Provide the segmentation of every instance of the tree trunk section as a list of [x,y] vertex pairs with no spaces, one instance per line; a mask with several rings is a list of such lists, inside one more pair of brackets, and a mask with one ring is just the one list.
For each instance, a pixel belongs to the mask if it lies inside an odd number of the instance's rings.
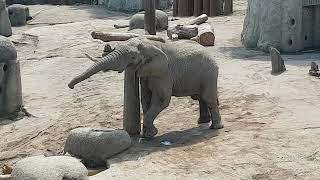
[[205,14],[203,14],[199,16],[193,19],[192,19],[185,24],[189,25],[199,25],[206,22],[208,20],[208,16]]
[[155,0],[144,0],[145,17],[144,20],[145,28],[146,32],[151,35],[156,35],[156,25],[155,20],[156,22],[155,11]]
[[174,17],[179,16],[178,12],[179,0],[174,0],[173,5],[173,15]]
[[134,70],[129,68],[130,69],[126,69],[125,73],[124,90],[124,95],[123,126],[124,130],[125,130],[131,135],[139,135],[141,131],[140,107],[139,83],[139,79],[136,75],[135,71]]
[[155,0],[155,9],[159,9],[160,7],[160,0]]
[[203,12],[202,13],[203,5],[203,0],[194,0],[194,8],[193,13],[194,11],[194,16],[200,16]]
[[194,25],[176,25],[171,27],[167,30],[167,34],[169,38],[174,40],[176,38],[175,35],[175,34],[178,35],[178,39],[191,39],[193,37],[197,36],[198,32],[198,27]]
[[205,23],[198,26],[198,33],[196,37],[192,38],[192,40],[193,40],[204,46],[214,46],[215,40],[215,36],[214,31],[209,23]]
[[187,16],[193,16],[194,4],[194,0],[187,0],[187,4],[188,2],[187,6],[188,4]]
[[217,16],[221,15],[221,7],[220,0],[210,0],[210,16]]
[[224,15],[228,15],[232,13],[233,11],[233,0],[224,0],[225,4],[224,5]]
[[209,16],[210,14],[210,0],[203,0],[203,13]]

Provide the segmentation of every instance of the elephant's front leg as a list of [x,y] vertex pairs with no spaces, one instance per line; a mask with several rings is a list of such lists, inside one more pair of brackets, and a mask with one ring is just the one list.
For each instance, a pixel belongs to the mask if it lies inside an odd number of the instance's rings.
[[170,101],[170,97],[165,99],[164,101],[161,101],[160,98],[156,97],[156,96],[153,92],[152,96],[151,105],[144,117],[143,128],[143,137],[148,138],[154,137],[158,132],[157,128],[154,125],[154,121],[160,112],[168,106]]

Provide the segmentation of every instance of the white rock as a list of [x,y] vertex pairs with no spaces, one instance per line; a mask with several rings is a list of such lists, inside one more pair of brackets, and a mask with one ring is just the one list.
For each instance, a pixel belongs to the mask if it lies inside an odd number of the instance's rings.
[[30,157],[22,160],[17,163],[11,175],[12,180],[57,180],[68,179],[87,180],[88,171],[84,165],[78,160],[76,158],[64,156],[54,156],[50,157],[40,156],[33,156],[35,157]]

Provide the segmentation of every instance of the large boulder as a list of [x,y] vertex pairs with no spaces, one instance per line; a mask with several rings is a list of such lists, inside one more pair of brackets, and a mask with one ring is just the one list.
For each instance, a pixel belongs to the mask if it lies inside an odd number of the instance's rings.
[[69,179],[84,180],[88,180],[88,171],[84,165],[80,161],[75,158],[66,156],[55,156],[51,157],[39,156],[33,156],[35,157],[30,157],[22,160],[17,163],[11,175],[11,180],[58,180]]
[[83,160],[81,161],[88,167],[107,167],[107,159],[112,156],[117,154],[127,149],[131,146],[131,139],[129,135],[126,131],[122,130],[103,129],[83,128],[78,128],[71,131],[65,143],[64,152],[72,155]]
[[7,10],[6,9],[6,4],[5,0],[0,0],[0,35],[6,36],[7,37],[12,35],[11,23],[10,22]]
[[13,4],[8,7],[9,18],[12,26],[21,26],[26,25],[27,20],[29,20],[31,18],[29,12],[29,8],[26,6],[19,4]]
[[[144,11],[142,11],[132,16],[129,22],[129,30],[136,29],[144,29]],[[156,10],[156,30],[159,31],[166,30],[168,27],[168,15],[164,12],[160,10]]]

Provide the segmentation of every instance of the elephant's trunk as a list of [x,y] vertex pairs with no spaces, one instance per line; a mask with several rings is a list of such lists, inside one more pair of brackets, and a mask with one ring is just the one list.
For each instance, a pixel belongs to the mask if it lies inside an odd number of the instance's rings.
[[97,73],[102,70],[118,70],[121,64],[120,63],[122,62],[118,61],[119,56],[123,53],[121,50],[115,50],[104,57],[99,59],[96,59],[96,62],[84,72],[80,75],[79,75],[72,80],[71,81],[68,85],[69,88],[73,89],[75,85],[87,79],[93,75]]

